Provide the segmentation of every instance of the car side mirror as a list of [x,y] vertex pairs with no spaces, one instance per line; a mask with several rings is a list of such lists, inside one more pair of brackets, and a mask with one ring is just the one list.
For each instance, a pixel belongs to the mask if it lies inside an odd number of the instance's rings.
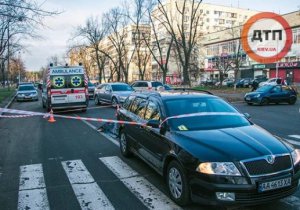
[[159,128],[159,124],[160,124],[159,120],[149,120],[146,125],[151,127],[154,128]]
[[251,115],[248,113],[244,113],[244,115],[248,120],[251,119]]

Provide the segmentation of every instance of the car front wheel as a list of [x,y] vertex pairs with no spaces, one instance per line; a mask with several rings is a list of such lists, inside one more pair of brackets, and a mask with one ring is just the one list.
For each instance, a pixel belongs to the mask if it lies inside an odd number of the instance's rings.
[[269,99],[267,98],[262,98],[262,101],[261,99],[260,105],[265,105],[269,104]]
[[99,99],[97,95],[95,95],[94,100],[95,105],[100,105],[100,103]]
[[129,143],[125,132],[123,131],[125,130],[121,130],[120,135],[119,141],[120,145],[120,149],[121,153],[124,157],[130,157],[132,156],[132,152],[130,150],[130,143]]
[[183,206],[189,204],[190,200],[190,190],[188,184],[187,178],[183,168],[182,167],[177,161],[171,161],[168,167],[166,176],[169,193],[171,197],[171,199],[175,201],[178,204]]

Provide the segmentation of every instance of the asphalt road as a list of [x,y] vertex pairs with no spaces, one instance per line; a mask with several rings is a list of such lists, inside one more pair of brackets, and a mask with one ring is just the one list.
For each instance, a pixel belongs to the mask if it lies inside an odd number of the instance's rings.
[[[103,124],[96,122],[85,122],[78,120],[73,120],[57,118],[55,123],[50,123],[41,117],[0,119],[0,210],[37,208],[38,209],[96,209],[122,209],[180,209],[168,199],[166,186],[162,178],[149,167],[137,158],[125,159],[120,156],[117,140],[106,134],[107,138],[96,130]],[[300,123],[299,102],[295,106],[284,105],[259,107],[261,106],[248,106],[244,104],[234,104],[238,109],[251,115],[254,122],[277,135],[287,139],[293,139],[296,143],[298,138],[293,138],[289,135],[300,135]],[[300,196],[299,191],[295,195],[266,205],[245,208],[241,207],[237,209],[281,210],[286,209],[300,209]],[[102,106],[96,107],[91,100],[89,110],[85,113],[80,112],[64,113],[71,116],[82,116],[100,118],[114,118],[115,109]],[[41,101],[35,102],[12,103],[11,109],[15,109],[44,112],[41,106]],[[191,205],[183,209],[217,209],[211,207],[195,205]]]

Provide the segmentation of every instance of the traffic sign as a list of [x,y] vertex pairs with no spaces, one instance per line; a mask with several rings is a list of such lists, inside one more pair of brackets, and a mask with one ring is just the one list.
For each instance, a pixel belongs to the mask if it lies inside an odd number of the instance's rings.
[[270,12],[265,12],[254,15],[250,18],[244,25],[242,32],[241,39],[243,48],[250,58],[260,63],[272,63],[282,59],[289,51],[291,47],[292,43],[292,30],[287,21],[281,16],[277,14]]

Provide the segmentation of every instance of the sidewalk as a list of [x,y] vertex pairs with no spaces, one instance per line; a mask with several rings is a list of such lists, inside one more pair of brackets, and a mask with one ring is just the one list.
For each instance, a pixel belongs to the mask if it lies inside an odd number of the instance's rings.
[[214,95],[218,96],[230,102],[244,102],[244,97],[245,93],[238,93],[240,92],[234,93],[223,93],[212,91],[211,91]]

